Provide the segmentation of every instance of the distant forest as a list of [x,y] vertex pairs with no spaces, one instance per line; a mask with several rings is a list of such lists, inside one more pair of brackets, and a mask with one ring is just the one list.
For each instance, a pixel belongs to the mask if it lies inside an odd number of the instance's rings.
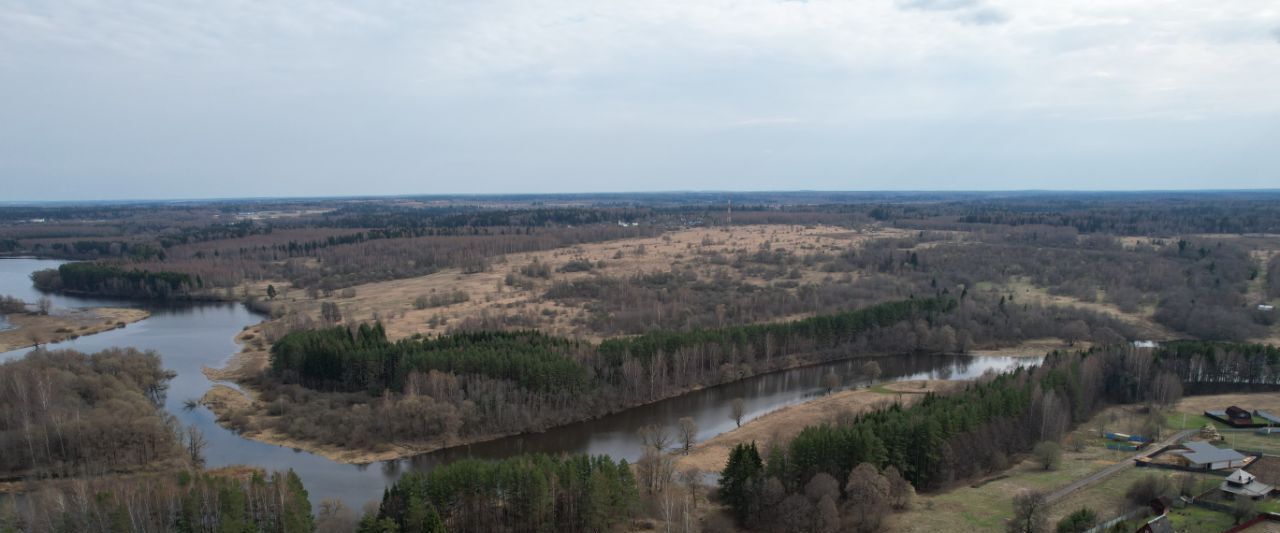
[[[196,202],[167,204],[0,207],[0,253],[50,256],[94,262],[40,273],[34,279],[41,289],[140,298],[263,299],[264,294],[244,294],[241,283],[280,279],[317,297],[363,283],[419,276],[454,267],[468,273],[491,271],[499,256],[630,237],[654,236],[676,228],[762,224],[826,225],[856,229],[887,226],[915,231],[896,239],[879,239],[845,250],[764,249],[694,255],[682,268],[623,276],[598,275],[553,284],[544,296],[560,303],[589,303],[590,316],[579,328],[601,336],[755,323],[802,313],[828,314],[881,302],[1022,279],[1060,295],[1115,304],[1124,310],[1153,309],[1155,321],[1190,338],[1240,341],[1259,337],[1277,318],[1250,308],[1245,289],[1260,279],[1264,296],[1280,297],[1280,253],[1255,257],[1251,234],[1280,233],[1280,192],[1046,193],[734,193],[576,195]],[[538,326],[536,317],[507,316],[465,326],[469,329],[530,329]],[[801,271],[816,269],[827,274],[823,282],[802,281]],[[696,265],[707,265],[733,275],[699,274]],[[765,286],[739,281],[734,275],[765,279]],[[509,283],[527,284],[518,273]]]
[[[1061,228],[1084,234],[1166,238],[1191,234],[1280,233],[1280,192],[1043,193],[696,193],[486,197],[433,197],[373,199],[309,199],[245,202],[230,201],[124,205],[10,206],[0,208],[0,252],[125,263],[151,272],[180,272],[200,277],[212,287],[233,285],[247,279],[286,278],[297,285],[335,289],[365,282],[418,275],[449,267],[484,268],[484,259],[495,255],[640,235],[677,227],[760,223],[854,225],[877,223],[907,228],[976,231],[1004,228]],[[291,260],[320,260],[326,267],[317,274]],[[408,239],[405,243],[382,247],[378,241]],[[726,207],[733,201],[733,217]]]

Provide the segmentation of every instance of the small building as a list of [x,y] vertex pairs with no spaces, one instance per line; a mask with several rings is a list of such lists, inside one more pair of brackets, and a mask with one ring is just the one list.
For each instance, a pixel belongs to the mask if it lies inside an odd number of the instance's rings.
[[1176,533],[1166,514],[1162,514],[1147,521],[1142,527],[1138,529],[1136,533]]
[[1247,457],[1232,449],[1224,448],[1218,448],[1206,442],[1191,441],[1183,444],[1186,450],[1173,450],[1168,453],[1180,455],[1184,466],[1191,469],[1212,471],[1243,467],[1249,462]]
[[1226,409],[1225,414],[1234,425],[1252,424],[1252,415],[1248,410],[1235,406],[1231,406]]
[[1107,432],[1103,434],[1106,439],[1119,442],[1125,442],[1145,444],[1150,443],[1151,439],[1142,436],[1113,432]]
[[1241,469],[1236,469],[1221,483],[1220,488],[1227,499],[1233,499],[1237,497],[1245,497],[1253,499],[1260,499],[1270,494],[1274,487],[1270,485],[1257,481],[1255,476]]
[[1155,348],[1159,345],[1155,341],[1149,340],[1136,340],[1132,341],[1132,345],[1136,348]]
[[1240,428],[1261,427],[1267,425],[1270,421],[1255,421],[1251,412],[1238,406],[1231,406],[1224,410],[1204,411],[1205,416],[1233,427]]
[[1257,309],[1260,311],[1269,312],[1274,310],[1274,306],[1269,304],[1258,304]]

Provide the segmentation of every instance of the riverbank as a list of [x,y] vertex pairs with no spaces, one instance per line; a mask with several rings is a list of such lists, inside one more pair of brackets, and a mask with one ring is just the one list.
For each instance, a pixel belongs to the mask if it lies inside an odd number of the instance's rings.
[[[262,333],[263,328],[272,326],[268,321],[239,331],[235,338],[242,349],[225,361],[222,368],[202,368],[209,380],[231,382],[224,386],[207,392],[201,400],[214,414],[219,424],[251,440],[307,451],[337,462],[358,464],[406,457],[454,447],[478,444],[498,440],[518,434],[536,435],[559,427],[616,415],[655,403],[682,397],[708,388],[703,386],[672,392],[669,396],[641,404],[615,408],[586,418],[528,430],[463,438],[387,442],[377,446],[355,447],[335,445],[302,436],[289,435],[285,425],[297,422],[280,418],[283,413],[258,398],[260,379],[269,366],[269,345]],[[998,358],[978,358],[973,360],[976,370],[971,370],[968,363],[953,376],[954,369],[939,376],[929,376],[925,368],[911,370],[888,379],[940,377],[958,379],[977,378],[989,365],[981,360]],[[789,357],[785,367],[742,378],[746,380],[780,372],[791,372],[822,365],[845,364],[865,358],[824,362],[816,361],[809,357]],[[885,387],[903,387],[890,383],[877,385],[874,391],[890,399],[929,391],[908,388],[889,393]],[[849,384],[859,379],[857,370],[846,370],[840,371]],[[812,375],[800,381],[817,385],[820,375]],[[742,379],[719,384],[715,388],[736,386]],[[1013,361],[1000,366],[1023,364],[1019,359],[1007,358]],[[674,418],[664,417],[663,424],[674,423]],[[887,355],[891,358],[904,357],[910,359],[913,355]],[[631,434],[636,426],[629,426],[624,433]],[[726,406],[729,397],[716,400]],[[798,396],[785,402],[802,401],[802,397]],[[864,354],[866,358],[884,354]],[[817,390],[807,392],[811,397]],[[752,416],[762,412],[756,409]]]
[[202,373],[212,381],[231,381],[240,384],[247,380],[260,375],[266,370],[269,364],[269,352],[270,348],[263,334],[263,328],[267,321],[263,321],[243,329],[235,335],[234,340],[240,346],[240,350],[233,354],[224,364],[221,368],[202,367]]
[[[295,439],[271,430],[250,430],[240,433],[241,437],[265,443],[308,452],[339,463],[350,464],[362,464],[397,459],[446,447],[444,444],[431,447],[411,447],[388,443],[388,449],[380,451],[370,450],[358,450]],[[250,418],[261,416],[248,392],[238,391],[226,385],[218,384],[210,388],[201,399],[200,403],[206,406],[218,417],[221,424],[228,425],[223,417],[237,417],[242,416]],[[467,444],[463,443],[448,444],[447,446]]]
[[54,314],[44,315],[25,313],[15,313],[4,316],[12,328],[0,331],[0,352],[4,352],[42,344],[54,343],[115,329],[146,319],[150,316],[150,312],[142,309],[102,307],[71,310]]
[[697,469],[703,472],[718,472],[723,469],[734,446],[740,443],[756,442],[763,446],[770,441],[789,441],[807,426],[816,425],[845,414],[856,414],[895,403],[909,405],[921,399],[929,392],[944,393],[961,388],[965,382],[948,380],[913,380],[881,384],[868,388],[840,391],[806,402],[780,408],[745,422],[739,427],[696,444],[687,455],[676,452],[675,461],[677,470]]
[[1093,345],[1086,341],[1078,341],[1073,344],[1058,338],[1039,338],[1037,339],[1029,339],[1012,346],[994,348],[974,349],[969,351],[969,355],[989,357],[1041,357],[1053,351],[1075,351],[1086,350]]
[[[228,381],[236,384],[240,390],[224,384],[215,384],[200,398],[199,403],[210,409],[221,426],[232,428],[243,428],[257,426],[254,422],[268,416],[266,407],[255,400],[256,391],[247,384],[248,380],[262,375],[268,368],[270,347],[263,334],[263,327],[268,322],[264,321],[245,328],[234,337],[242,349],[230,357],[221,368],[202,367],[202,373],[212,381]],[[468,444],[472,442],[447,442],[423,443],[412,446],[387,442],[383,450],[353,449],[294,438],[269,429],[243,429],[238,431],[241,437],[265,443],[305,451],[343,464],[361,464],[398,459],[451,446]]]

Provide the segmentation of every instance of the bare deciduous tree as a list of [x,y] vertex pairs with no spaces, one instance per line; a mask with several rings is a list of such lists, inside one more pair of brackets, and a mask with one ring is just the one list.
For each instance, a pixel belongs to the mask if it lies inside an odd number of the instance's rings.
[[679,419],[678,428],[680,440],[683,450],[686,456],[697,439],[698,427],[695,420],[690,417],[683,417]]
[[874,361],[868,361],[862,365],[862,373],[867,376],[869,380],[874,382],[882,374],[882,370],[879,364]]
[[745,415],[745,401],[741,398],[734,398],[731,403],[731,411],[730,416],[736,422],[737,427],[741,427],[742,421]]
[[675,473],[674,463],[669,456],[662,454],[652,447],[646,447],[641,457],[635,464],[637,481],[641,488],[648,494],[661,494],[671,482]]
[[680,472],[680,482],[685,488],[691,509],[696,509],[698,500],[702,486],[702,471],[695,467]]
[[208,444],[201,430],[197,427],[193,425],[187,427],[186,431],[185,446],[189,459],[194,467],[198,468],[202,468],[205,462],[204,455],[204,451]]
[[826,393],[830,393],[841,385],[841,380],[839,375],[838,375],[834,371],[826,373],[822,378],[822,386],[826,389]]
[[1061,465],[1062,457],[1062,449],[1056,442],[1048,441],[1044,441],[1037,444],[1033,450],[1033,454],[1035,461],[1041,465],[1044,470],[1055,470]]
[[818,502],[824,497],[829,497],[837,500],[840,496],[839,482],[832,476],[824,472],[820,472],[813,477],[805,486],[805,495],[813,501]]
[[824,495],[819,501],[817,507],[816,525],[815,530],[819,533],[835,533],[840,531],[840,514],[833,498],[828,495]]
[[650,424],[640,428],[637,433],[643,445],[649,448],[653,448],[660,453],[670,446],[672,438],[668,428],[660,424]]
[[1016,495],[1013,500],[1014,516],[1008,523],[1007,528],[1008,533],[1043,533],[1048,531],[1048,506],[1042,493],[1033,491],[1028,491]]
[[316,533],[345,533],[355,530],[357,523],[355,513],[343,503],[341,499],[333,498],[321,501],[316,517]]
[[343,315],[339,306],[335,303],[326,301],[321,303],[321,315],[323,320],[331,324],[336,324],[342,321]]
[[868,463],[861,463],[851,471],[845,487],[847,502],[846,515],[852,522],[852,527],[858,531],[869,532],[878,530],[884,516],[888,514],[890,489],[888,480],[877,471],[876,467]]
[[1257,502],[1251,498],[1245,497],[1238,497],[1232,509],[1232,514],[1236,524],[1252,519],[1257,513]]
[[1183,394],[1183,389],[1180,380],[1177,375],[1172,372],[1166,371],[1158,375],[1152,383],[1151,398],[1152,403],[1161,407],[1167,407],[1172,405],[1180,400]]
[[883,473],[889,484],[890,494],[890,504],[894,510],[905,510],[910,508],[915,495],[915,489],[908,480],[903,477],[895,466],[890,465],[885,468]]
[[1057,440],[1066,429],[1070,419],[1070,414],[1064,401],[1053,391],[1047,391],[1040,399],[1040,440]]

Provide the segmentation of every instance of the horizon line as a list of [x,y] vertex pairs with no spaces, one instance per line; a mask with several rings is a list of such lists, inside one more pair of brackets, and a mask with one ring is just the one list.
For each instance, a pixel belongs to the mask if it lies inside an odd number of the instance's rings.
[[1035,188],[1031,189],[760,189],[690,189],[613,191],[503,192],[451,193],[407,193],[363,195],[275,196],[173,197],[97,199],[75,199],[39,200],[29,199],[0,201],[0,208],[29,206],[58,205],[176,204],[195,203],[336,201],[347,200],[415,199],[425,198],[446,199],[521,198],[591,196],[663,195],[752,194],[846,194],[886,195],[929,194],[940,195],[1011,194],[1049,194],[1058,195],[1079,194],[1083,195],[1152,193],[1165,194],[1232,193],[1280,193],[1280,188],[1130,189],[1057,189]]

